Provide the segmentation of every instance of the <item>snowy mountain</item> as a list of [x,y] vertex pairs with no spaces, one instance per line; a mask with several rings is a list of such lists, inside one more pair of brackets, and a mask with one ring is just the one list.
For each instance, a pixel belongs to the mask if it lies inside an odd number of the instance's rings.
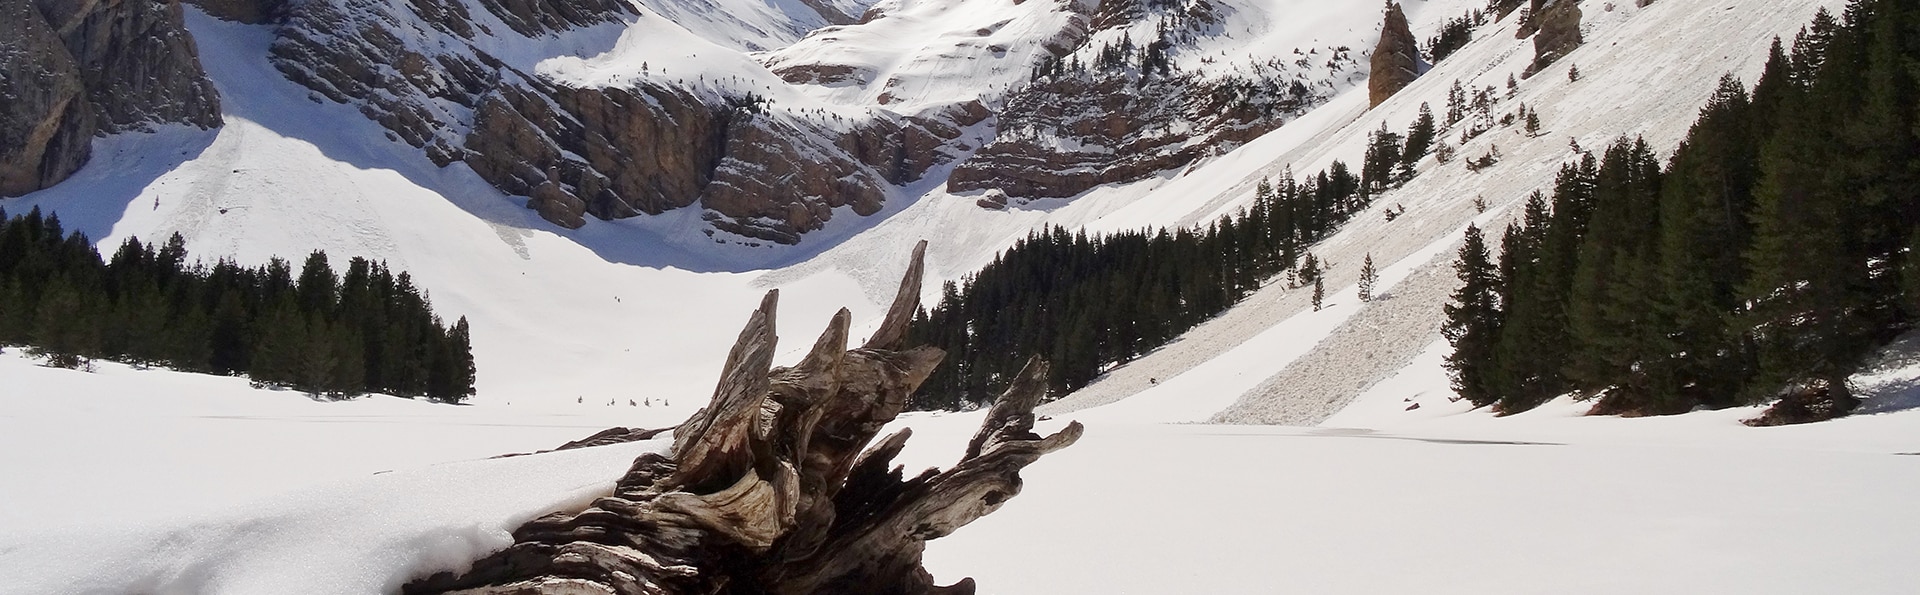
[[[1578,3],[1581,44],[1542,69],[1516,14],[1475,29],[1472,41],[1375,107],[1369,105],[1367,71],[1382,19],[1378,3],[1317,1],[789,0],[205,0],[170,6],[197,50],[179,89],[200,78],[217,91],[218,123],[173,114],[53,135],[92,143],[52,161],[70,170],[0,169],[6,213],[47,208],[103,246],[182,233],[192,254],[255,263],[314,251],[383,260],[427,289],[437,311],[471,320],[480,387],[472,408],[452,408],[383,397],[327,405],[241,381],[102,365],[96,374],[40,368],[10,351],[0,357],[0,502],[0,567],[34,569],[0,592],[390,592],[414,576],[456,568],[512,541],[507,532],[538,513],[583,506],[656,442],[495,461],[484,457],[549,448],[610,425],[666,427],[705,404],[736,327],[768,288],[782,290],[781,336],[811,338],[840,306],[852,309],[856,340],[875,327],[914,242],[929,240],[926,301],[1034,229],[1052,225],[1095,232],[1201,225],[1251,204],[1259,180],[1360,161],[1372,130],[1405,128],[1423,105],[1444,106],[1451,87],[1495,88],[1501,112],[1525,105],[1541,115],[1541,135],[1504,125],[1463,143],[1457,129],[1441,135],[1463,157],[1502,156],[1484,170],[1434,159],[1312,251],[1329,263],[1327,308],[1313,309],[1308,292],[1275,283],[1163,348],[1120,366],[1041,412],[1088,424],[1087,440],[1028,471],[1029,490],[1002,512],[933,545],[927,563],[942,578],[974,575],[989,592],[1348,592],[1901,592],[1917,578],[1895,554],[1920,544],[1892,528],[1917,520],[1898,503],[1920,494],[1901,463],[1915,450],[1911,344],[1859,380],[1873,414],[1817,427],[1753,430],[1737,424],[1752,408],[1644,420],[1584,418],[1573,402],[1501,419],[1449,399],[1439,327],[1462,229],[1502,227],[1574,151],[1637,135],[1667,156],[1725,72],[1753,82],[1772,42],[1841,0],[1717,0]],[[946,464],[979,421],[974,414],[911,414],[895,424],[916,428],[907,466]],[[1486,3],[1478,0],[1418,0],[1402,5],[1417,40]],[[1,1],[0,39],[59,39],[34,1]],[[0,84],[42,61],[0,41]],[[1360,261],[1382,265],[1375,301],[1356,299]],[[1165,486],[1208,486],[1197,494],[1139,487],[1146,468]],[[78,65],[59,97],[89,96]],[[805,340],[788,340],[779,360],[798,360]],[[1300,429],[1177,424],[1296,424]]]

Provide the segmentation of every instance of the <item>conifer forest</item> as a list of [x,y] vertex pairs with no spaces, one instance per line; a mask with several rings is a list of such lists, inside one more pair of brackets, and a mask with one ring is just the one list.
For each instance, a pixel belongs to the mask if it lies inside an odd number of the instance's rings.
[[92,357],[189,371],[248,376],[255,385],[288,388],[335,399],[371,392],[457,403],[473,395],[475,373],[466,319],[445,325],[407,272],[391,272],[384,264],[354,257],[338,275],[323,252],[311,252],[298,271],[281,258],[251,269],[224,258],[211,266],[188,260],[184,239],[176,233],[160,247],[129,237],[104,261],[85,234],[65,231],[57,216],[34,211],[9,218],[0,211],[0,345],[23,345],[55,366],[83,368]]
[[1512,414],[1567,393],[1598,399],[1596,413],[1666,414],[1763,402],[1775,397],[1806,400],[1841,415],[1858,405],[1845,380],[1867,356],[1920,318],[1920,116],[1920,8],[1910,2],[1855,1],[1839,16],[1823,11],[1787,46],[1776,40],[1764,72],[1752,89],[1728,75],[1664,167],[1647,142],[1621,138],[1598,156],[1581,153],[1564,164],[1552,189],[1529,198],[1523,216],[1496,240],[1471,229],[1455,266],[1463,283],[1447,308],[1445,334],[1455,348],[1447,363],[1456,390],[1467,400]]

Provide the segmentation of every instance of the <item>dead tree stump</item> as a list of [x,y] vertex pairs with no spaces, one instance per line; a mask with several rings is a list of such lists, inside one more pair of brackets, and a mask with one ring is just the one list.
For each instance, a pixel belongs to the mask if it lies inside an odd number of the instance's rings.
[[850,313],[841,309],[804,359],[793,368],[772,368],[777,290],[768,292],[733,346],[711,403],[675,429],[671,453],[640,456],[610,494],[583,511],[551,513],[515,530],[513,546],[477,561],[465,574],[442,573],[406,584],[403,593],[524,594],[962,594],[974,591],[971,578],[948,587],[936,587],[921,563],[925,544],[997,509],[1022,488],[1019,470],[1046,454],[1074,443],[1083,430],[1077,422],[1046,438],[1033,433],[1033,408],[1045,392],[1047,365],[1034,358],[991,410],[957,465],[944,471],[931,469],[908,480],[893,462],[911,433],[903,429],[866,448],[883,426],[903,411],[909,397],[945,355],[939,348],[904,346],[908,323],[918,308],[925,242],[920,243],[882,326],[863,347],[847,350]]

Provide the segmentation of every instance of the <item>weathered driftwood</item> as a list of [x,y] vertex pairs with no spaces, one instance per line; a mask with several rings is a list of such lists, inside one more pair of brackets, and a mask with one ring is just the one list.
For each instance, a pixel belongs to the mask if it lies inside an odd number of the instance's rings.
[[1033,408],[1045,391],[1047,365],[1034,359],[993,407],[956,467],[907,478],[893,463],[911,432],[903,429],[862,452],[881,428],[904,410],[908,398],[945,355],[938,348],[905,348],[907,325],[918,308],[925,244],[921,243],[883,324],[863,347],[847,350],[850,314],[841,309],[805,358],[793,368],[772,368],[777,291],[769,292],[732,349],[711,403],[676,429],[671,453],[641,455],[609,495],[582,512],[549,514],[517,529],[513,546],[478,561],[464,574],[443,573],[405,585],[405,593],[758,594],[803,595],[821,593],[929,594],[972,593],[972,579],[939,588],[920,564],[925,544],[993,511],[1022,488],[1018,471],[1043,455],[1074,443],[1082,433],[1078,422],[1044,439],[1033,432]]

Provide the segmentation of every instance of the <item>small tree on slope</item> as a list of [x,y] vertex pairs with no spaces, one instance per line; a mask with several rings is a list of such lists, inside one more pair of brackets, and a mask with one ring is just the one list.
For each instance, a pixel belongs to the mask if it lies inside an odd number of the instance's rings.
[[1358,285],[1358,297],[1360,301],[1366,302],[1372,300],[1374,286],[1377,281],[1378,276],[1369,252],[1366,256],[1359,274]]

